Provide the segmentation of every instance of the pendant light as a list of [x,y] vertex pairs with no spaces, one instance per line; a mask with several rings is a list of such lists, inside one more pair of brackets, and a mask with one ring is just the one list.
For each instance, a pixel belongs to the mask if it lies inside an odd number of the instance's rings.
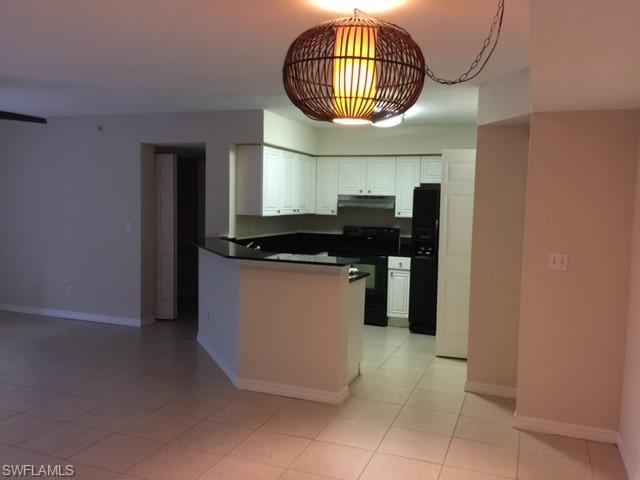
[[324,23],[305,32],[296,39],[289,49],[284,63],[283,76],[285,90],[292,102],[312,119],[350,125],[368,124],[400,115],[414,104],[420,95],[424,83],[425,69],[424,57],[419,47],[407,32],[398,26],[367,16],[356,10],[354,16],[339,19]]
[[498,0],[498,8],[487,37],[469,68],[455,79],[451,80],[438,77],[426,63],[422,51],[406,30],[396,25],[371,17],[356,9],[353,16],[332,20],[305,31],[290,46],[285,58],[283,70],[283,80],[285,91],[292,102],[306,115],[315,120],[332,122],[345,125],[363,125],[382,122],[395,117],[400,118],[417,100],[422,91],[425,75],[440,84],[451,85],[468,81],[474,78],[483,70],[497,45],[501,30],[504,11],[504,0]]

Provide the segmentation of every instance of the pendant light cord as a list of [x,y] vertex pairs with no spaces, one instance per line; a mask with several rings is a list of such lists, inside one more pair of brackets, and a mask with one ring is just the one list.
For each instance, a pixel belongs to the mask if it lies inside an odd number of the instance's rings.
[[427,76],[437,83],[444,85],[453,85],[465,82],[471,80],[479,75],[484,69],[496,48],[500,37],[503,21],[505,5],[505,0],[498,0],[498,6],[496,14],[493,19],[487,38],[484,41],[481,49],[467,70],[456,79],[451,80],[438,77],[427,64],[425,69]]

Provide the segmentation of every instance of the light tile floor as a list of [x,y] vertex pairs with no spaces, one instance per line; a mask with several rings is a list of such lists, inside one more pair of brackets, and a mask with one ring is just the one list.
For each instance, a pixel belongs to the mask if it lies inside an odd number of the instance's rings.
[[0,464],[75,464],[77,479],[202,480],[328,480],[332,479],[393,480],[622,480],[627,479],[616,447],[574,439],[520,432],[511,428],[514,402],[464,393],[466,362],[434,358],[434,338],[410,334],[406,329],[364,327],[365,340],[362,376],[353,383],[353,396],[339,407],[236,390],[196,343],[193,325],[160,323],[142,330],[0,312]]

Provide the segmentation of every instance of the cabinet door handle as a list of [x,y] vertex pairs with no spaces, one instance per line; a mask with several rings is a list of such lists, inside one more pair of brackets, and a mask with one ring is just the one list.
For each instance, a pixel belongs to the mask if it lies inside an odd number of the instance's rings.
[[280,213],[280,210],[277,210],[277,213]]
[[371,190],[368,190],[368,193],[371,193]]
[[361,193],[363,193],[363,190],[358,191]]
[[331,213],[335,213],[335,211],[333,210],[331,210]]

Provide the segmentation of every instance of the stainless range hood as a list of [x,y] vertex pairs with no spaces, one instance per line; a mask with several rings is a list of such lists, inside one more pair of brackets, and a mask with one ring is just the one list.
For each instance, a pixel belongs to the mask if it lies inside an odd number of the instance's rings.
[[395,209],[395,196],[385,196],[339,195],[338,200],[338,208],[366,208],[389,209]]

